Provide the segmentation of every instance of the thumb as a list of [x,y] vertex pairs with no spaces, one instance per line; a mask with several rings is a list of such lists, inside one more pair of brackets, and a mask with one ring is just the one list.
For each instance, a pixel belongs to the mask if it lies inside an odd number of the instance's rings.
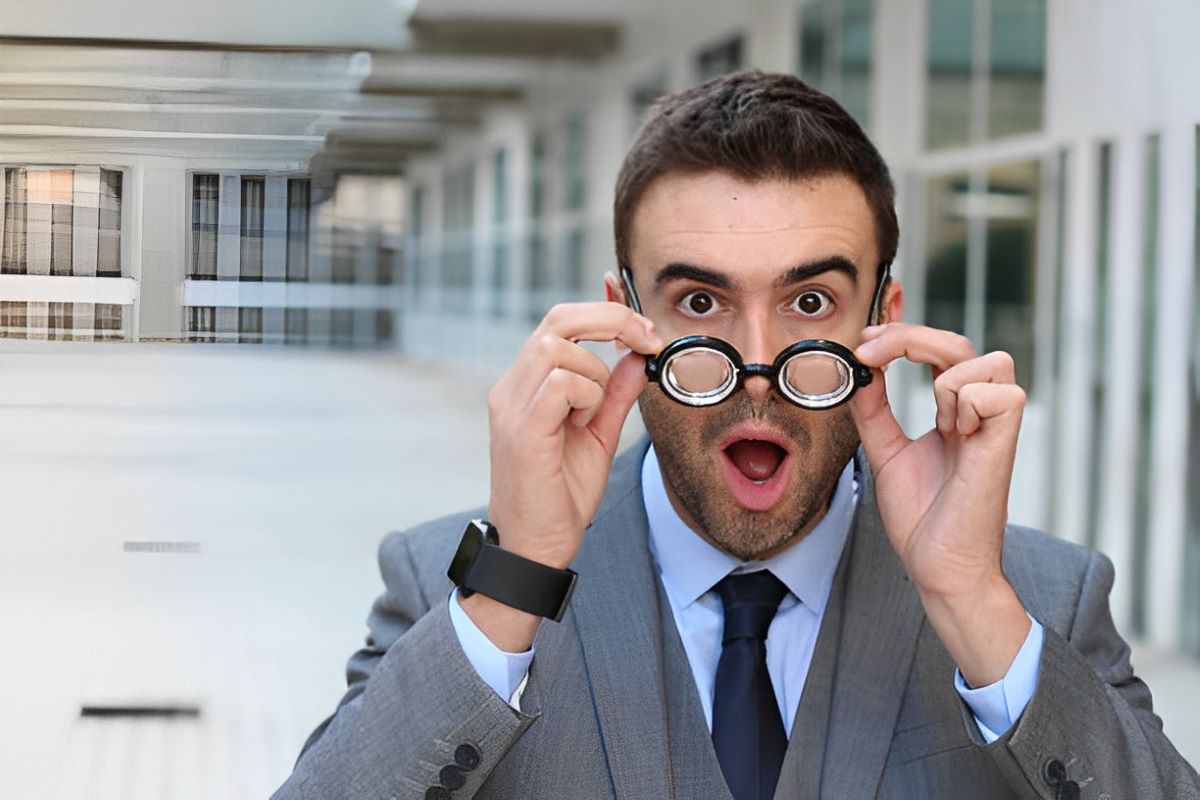
[[877,472],[898,452],[910,442],[894,415],[887,396],[886,384],[882,370],[873,367],[872,372],[874,378],[871,383],[858,391],[849,404],[868,461],[873,471]]
[[605,388],[604,398],[589,425],[591,429],[609,452],[614,452],[625,420],[634,403],[647,383],[645,372],[645,357],[635,352],[630,352],[622,357],[612,371]]

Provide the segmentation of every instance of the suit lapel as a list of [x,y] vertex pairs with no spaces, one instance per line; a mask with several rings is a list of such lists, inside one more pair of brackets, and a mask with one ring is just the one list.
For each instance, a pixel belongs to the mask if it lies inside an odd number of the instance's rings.
[[668,747],[662,656],[662,632],[659,619],[655,571],[648,547],[648,526],[640,493],[640,468],[649,441],[644,440],[616,461],[604,503],[586,532],[576,564],[580,577],[570,611],[577,629],[615,795],[620,800],[636,798],[659,800],[673,796]]
[[826,798],[875,797],[890,745],[924,616],[920,600],[885,532],[875,500],[873,480],[860,451],[859,457],[862,494],[852,533],[840,611],[841,633],[832,643],[838,650],[833,677],[828,733],[825,742],[820,796]]

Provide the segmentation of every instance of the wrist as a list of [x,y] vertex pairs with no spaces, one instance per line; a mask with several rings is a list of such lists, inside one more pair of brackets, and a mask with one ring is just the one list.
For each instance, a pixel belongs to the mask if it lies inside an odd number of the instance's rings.
[[997,682],[1006,675],[1029,632],[1031,623],[1022,603],[1005,577],[1000,574],[977,583],[973,590],[953,593],[924,592],[918,587],[927,618],[956,664],[968,686],[976,688]]
[[507,653],[525,653],[531,648],[541,623],[541,617],[506,605],[480,593],[475,593],[466,598],[459,596],[457,601],[478,629],[499,649]]

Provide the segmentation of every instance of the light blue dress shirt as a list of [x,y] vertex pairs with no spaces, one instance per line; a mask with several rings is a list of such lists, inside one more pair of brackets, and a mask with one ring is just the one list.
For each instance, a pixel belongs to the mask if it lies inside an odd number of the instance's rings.
[[[801,696],[840,556],[859,500],[853,460],[844,467],[827,512],[805,538],[778,555],[762,561],[743,562],[708,543],[688,527],[671,506],[652,446],[646,454],[642,471],[643,496],[650,529],[650,546],[687,656],[710,731],[716,668],[721,653],[722,605],[713,585],[730,572],[769,569],[790,589],[769,628],[767,643],[767,664],[788,737]],[[989,743],[1005,733],[1019,717],[1035,692],[1044,631],[1041,625],[1032,620],[1031,630],[1003,680],[977,689],[969,689],[958,671],[953,678],[956,689],[973,713],[982,737]],[[478,629],[462,609],[454,591],[449,602],[451,620],[467,658],[485,682],[517,709],[535,650],[515,654],[501,651]]]

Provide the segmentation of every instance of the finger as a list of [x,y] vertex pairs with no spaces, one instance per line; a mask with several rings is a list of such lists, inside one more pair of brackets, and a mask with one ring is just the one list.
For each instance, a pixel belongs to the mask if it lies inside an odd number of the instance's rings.
[[910,441],[896,419],[888,400],[884,375],[880,369],[874,369],[872,382],[859,390],[850,403],[851,412],[859,433],[860,439],[869,463],[876,474]]
[[523,407],[538,390],[550,372],[556,368],[562,368],[581,375],[604,387],[609,379],[609,369],[602,359],[583,347],[551,333],[533,334],[523,346],[509,372],[508,390],[510,401],[517,407]]
[[632,406],[647,384],[645,372],[645,358],[636,354],[629,354],[621,358],[613,369],[602,402],[589,423],[590,428],[610,454],[615,453],[621,430]]
[[934,390],[937,409],[936,427],[942,435],[947,435],[955,429],[957,418],[958,393],[963,386],[976,383],[985,383],[1010,384],[1015,383],[1015,366],[1011,355],[1002,351],[996,351],[965,361],[950,368],[935,379]]
[[529,429],[532,434],[551,434],[558,430],[572,409],[590,409],[601,404],[605,390],[597,383],[579,374],[560,368],[556,368],[548,374],[529,405]]
[[556,305],[548,312],[539,325],[537,333],[549,332],[570,341],[620,341],[639,353],[655,354],[666,344],[648,318],[638,314],[628,307],[614,302],[595,302],[591,303],[569,303]]
[[882,327],[878,334],[859,345],[854,355],[867,366],[880,367],[902,357],[916,363],[929,364],[934,370],[935,378],[952,366],[975,357],[975,350],[967,338],[959,334],[925,326],[902,323],[892,323]]
[[980,429],[985,421],[1003,419],[1013,422],[1018,429],[1027,394],[1016,384],[972,383],[961,388],[958,393],[956,428],[959,433],[965,436],[970,436]]

